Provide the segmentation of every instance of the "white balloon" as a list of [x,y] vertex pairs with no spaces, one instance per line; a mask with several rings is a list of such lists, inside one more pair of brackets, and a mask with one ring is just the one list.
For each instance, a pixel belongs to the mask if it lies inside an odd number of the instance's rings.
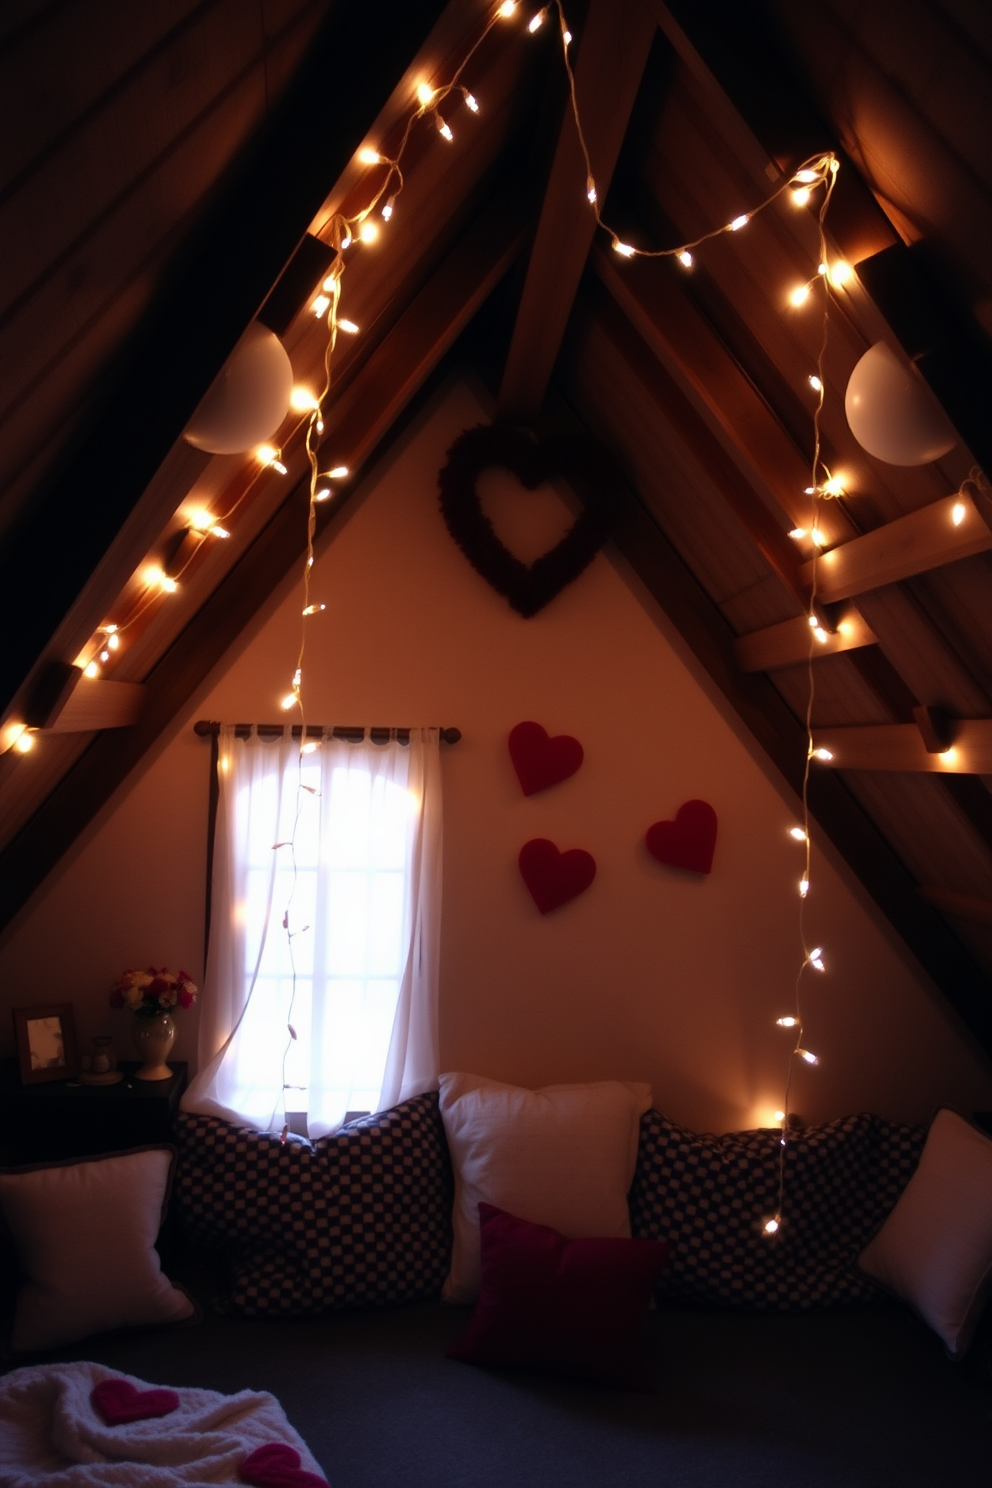
[[290,359],[278,337],[264,326],[253,321],[198,406],[184,433],[185,440],[195,447],[210,453],[229,454],[245,452],[269,438],[284,420],[288,411],[293,382]]
[[870,454],[887,463],[900,466],[915,466],[934,461],[950,451],[958,440],[956,434],[940,406],[918,373],[894,353],[886,343],[880,342],[872,346],[858,361],[849,379],[845,399],[845,410],[850,429],[861,446]]

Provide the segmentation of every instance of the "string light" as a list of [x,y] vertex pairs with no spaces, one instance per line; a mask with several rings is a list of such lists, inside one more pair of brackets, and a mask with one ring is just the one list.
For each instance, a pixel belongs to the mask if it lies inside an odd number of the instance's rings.
[[481,111],[477,100],[472,93],[465,91],[463,95],[466,105],[472,113],[477,114]]
[[748,225],[750,219],[747,214],[743,214],[736,217],[729,223],[729,231],[739,231]]
[[967,513],[967,508],[963,502],[957,502],[952,509],[952,521],[955,526],[961,525]]
[[683,249],[676,255],[679,262],[684,268],[688,269],[692,267],[694,263],[693,254],[687,249]]
[[358,325],[352,321],[347,319],[338,319],[336,328],[350,335],[358,335],[360,329]]
[[799,1022],[797,1018],[790,1016],[781,1017],[776,1020],[777,1026],[789,1029],[798,1026]]
[[362,225],[360,229],[359,236],[362,242],[367,243],[375,242],[379,234],[379,229],[377,224],[370,220],[366,220]]
[[453,142],[454,137],[453,133],[448,125],[440,115],[436,115],[437,126],[439,134],[448,142]]
[[537,32],[543,24],[546,18],[546,10],[541,10],[533,16],[528,24],[528,28],[529,33],[533,34]]
[[383,157],[374,149],[370,147],[364,147],[358,151],[357,157],[360,163],[368,165],[375,165],[383,162]]
[[807,379],[810,387],[818,393],[823,391],[823,383],[819,376],[812,374]]
[[319,294],[313,302],[312,309],[315,316],[318,319],[324,316],[330,305],[330,298],[324,294]]
[[805,843],[808,839],[807,833],[802,827],[795,826],[789,830],[789,834],[794,840]]

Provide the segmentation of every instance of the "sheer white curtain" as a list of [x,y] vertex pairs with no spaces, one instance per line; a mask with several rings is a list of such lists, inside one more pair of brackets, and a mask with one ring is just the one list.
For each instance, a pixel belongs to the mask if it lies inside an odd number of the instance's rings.
[[306,1110],[311,1136],[334,1130],[349,1110],[382,1110],[438,1084],[437,995],[441,882],[441,810],[438,730],[411,730],[409,744],[341,741],[327,735],[304,754],[288,726],[280,737],[236,738],[233,726],[223,726],[219,742],[217,816],[213,868],[211,930],[199,1032],[199,1071],[182,1100],[183,1107],[267,1130],[281,1129],[288,1111]]

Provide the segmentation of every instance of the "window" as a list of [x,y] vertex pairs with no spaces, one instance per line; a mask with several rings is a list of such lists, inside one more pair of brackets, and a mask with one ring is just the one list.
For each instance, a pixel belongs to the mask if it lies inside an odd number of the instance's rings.
[[201,1015],[200,1070],[183,1102],[185,1108],[218,1114],[269,1130],[281,1128],[288,1112],[305,1110],[311,1136],[333,1130],[350,1109],[379,1110],[437,1084],[436,996],[440,885],[440,774],[437,730],[411,731],[409,743],[348,742],[325,736],[303,752],[287,728],[278,738],[240,737],[227,725],[220,737],[210,946]]

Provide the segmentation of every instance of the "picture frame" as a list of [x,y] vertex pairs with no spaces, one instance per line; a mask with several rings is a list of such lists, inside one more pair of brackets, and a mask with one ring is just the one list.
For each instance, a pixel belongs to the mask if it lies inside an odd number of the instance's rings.
[[71,1003],[37,1005],[12,1009],[22,1085],[75,1078],[80,1070],[73,1007]]

